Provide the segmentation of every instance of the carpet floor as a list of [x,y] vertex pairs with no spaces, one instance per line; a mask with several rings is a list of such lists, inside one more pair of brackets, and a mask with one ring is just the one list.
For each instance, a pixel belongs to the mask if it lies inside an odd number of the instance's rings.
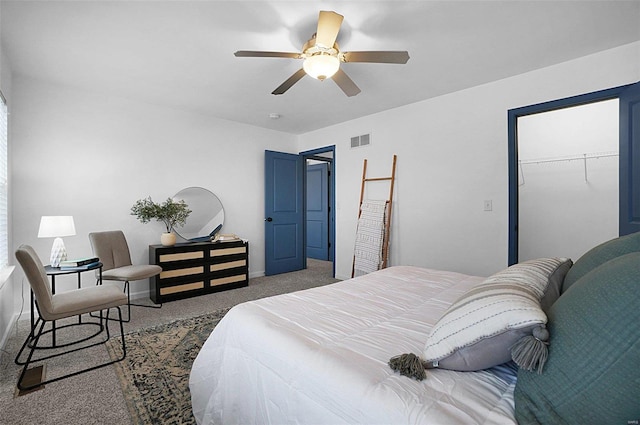
[[[331,263],[309,259],[306,270],[273,276],[251,279],[247,287],[166,303],[159,309],[133,308],[131,322],[124,325],[129,354],[123,362],[49,384],[42,389],[21,396],[17,396],[16,385],[20,370],[13,360],[28,333],[29,321],[24,315],[17,323],[0,355],[0,424],[84,425],[89,424],[136,424],[145,423],[182,424],[191,423],[190,398],[183,395],[185,402],[179,406],[177,401],[170,412],[161,412],[154,406],[171,405],[156,401],[169,396],[158,396],[158,385],[176,388],[180,385],[184,390],[190,367],[199,347],[224,311],[242,302],[334,283]],[[65,373],[80,365],[101,362],[109,359],[107,344],[65,356],[47,363],[46,372],[48,378]],[[145,358],[144,350],[160,353],[159,344],[169,345],[169,339],[179,348],[169,361],[166,353]],[[154,383],[165,378],[153,375],[155,369],[162,369],[169,375],[174,372],[178,375],[174,382]],[[196,323],[195,329],[201,328],[203,332],[185,331],[192,323]],[[119,341],[114,340],[108,346],[115,350]],[[112,336],[117,334],[116,326],[111,325]]]

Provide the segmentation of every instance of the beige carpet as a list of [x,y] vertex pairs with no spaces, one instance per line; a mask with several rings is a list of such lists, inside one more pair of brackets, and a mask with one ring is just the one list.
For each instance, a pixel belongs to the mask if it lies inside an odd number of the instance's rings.
[[[0,424],[24,425],[39,424],[43,425],[58,424],[72,425],[103,424],[115,424],[122,425],[134,423],[127,404],[131,397],[123,391],[115,366],[110,366],[47,385],[44,389],[16,398],[16,384],[20,369],[13,362],[14,357],[28,333],[28,315],[22,315],[1,353],[0,364]],[[273,276],[251,279],[247,287],[166,303],[160,309],[132,308],[132,322],[125,324],[125,332],[129,334],[145,329],[154,328],[164,324],[207,314],[250,300],[324,285],[338,281],[332,277],[332,263],[309,259],[307,270]],[[47,364],[47,376],[61,374],[72,368],[90,361],[101,361],[108,358],[106,346],[102,345],[88,353],[75,353],[65,357],[59,362]],[[133,291],[139,285],[145,282],[134,282]],[[112,326],[112,334],[117,334],[116,327]]]

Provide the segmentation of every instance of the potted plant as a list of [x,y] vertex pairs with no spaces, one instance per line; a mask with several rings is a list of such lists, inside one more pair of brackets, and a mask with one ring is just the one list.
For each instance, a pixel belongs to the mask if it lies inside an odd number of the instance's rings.
[[188,207],[184,200],[176,201],[169,197],[164,203],[155,203],[149,196],[147,198],[138,200],[131,209],[131,215],[135,216],[143,223],[147,223],[154,219],[165,224],[166,232],[161,235],[161,244],[167,246],[173,246],[176,242],[176,235],[172,232],[175,225],[184,225],[188,216],[192,212]]

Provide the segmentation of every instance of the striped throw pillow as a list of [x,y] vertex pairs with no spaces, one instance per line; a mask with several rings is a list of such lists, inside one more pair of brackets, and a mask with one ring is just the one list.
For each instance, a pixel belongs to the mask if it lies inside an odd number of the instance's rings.
[[453,303],[432,329],[425,346],[423,358],[430,366],[463,371],[471,371],[489,368],[512,360],[511,348],[521,339],[536,334],[535,339],[544,343],[548,337],[544,328],[547,322],[547,317],[541,306],[541,301],[553,285],[559,285],[572,264],[571,260],[564,258],[544,258],[519,263],[493,275],[469,290]]

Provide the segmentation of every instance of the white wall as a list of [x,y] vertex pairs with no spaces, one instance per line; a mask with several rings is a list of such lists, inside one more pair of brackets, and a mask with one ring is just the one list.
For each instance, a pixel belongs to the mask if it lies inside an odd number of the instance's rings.
[[[392,227],[390,265],[416,265],[486,276],[507,266],[508,241],[507,110],[519,107],[640,81],[640,42],[631,44],[550,67],[362,118],[305,134],[300,137],[300,151],[336,144],[336,263],[337,277],[350,277],[363,158],[368,158],[368,176],[389,175],[392,154],[399,155]],[[371,133],[372,143],[369,147],[350,149],[350,136]],[[493,209],[490,213],[483,210],[485,200],[492,200]]]
[[[77,90],[16,75],[14,79],[13,134],[14,250],[18,244],[31,244],[47,264],[53,240],[36,238],[41,215],[73,215],[78,236],[64,238],[69,257],[79,257],[92,254],[87,234],[93,231],[122,229],[127,237],[134,263],[148,263],[148,245],[159,243],[162,224],[155,222],[143,224],[130,214],[130,209],[136,200],[148,196],[159,202],[188,186],[201,186],[217,194],[225,207],[226,216],[223,232],[236,233],[250,242],[250,273],[252,277],[264,273],[264,231],[263,227],[264,171],[264,152],[266,148],[295,152],[296,136],[186,112]],[[131,287],[134,292],[148,289],[146,283],[138,282]],[[74,277],[69,277],[66,285],[72,287],[75,283]],[[87,272],[82,278],[93,280]],[[19,289],[14,297],[20,302]]]
[[[0,347],[3,347],[6,339],[13,323],[14,311],[13,307],[14,287],[14,283],[15,279],[12,275],[6,282],[0,282]],[[7,59],[4,53],[2,44],[0,39],[0,89],[7,100],[8,112],[12,112],[11,96],[12,92],[12,76],[10,67]],[[12,218],[9,214],[9,247],[11,247],[12,231],[11,226]],[[11,116],[10,114],[8,123],[9,141],[11,140]],[[11,186],[9,186],[9,211],[11,211]],[[8,151],[9,159],[11,154],[11,147],[9,144]],[[9,160],[9,174],[13,166]],[[12,260],[10,257],[9,261],[11,265]]]
[[[389,174],[392,154],[399,154],[390,264],[412,264],[487,276],[507,265],[507,109],[640,81],[640,42],[595,55],[319,130],[298,137],[190,113],[77,90],[13,75],[11,105],[13,188],[13,248],[22,243],[32,244],[42,258],[47,259],[52,240],[36,238],[40,215],[74,215],[78,235],[64,239],[70,256],[82,256],[90,251],[88,232],[119,228],[126,232],[135,262],[147,262],[147,244],[159,243],[160,224],[141,224],[128,213],[135,200],[149,195],[160,201],[187,186],[203,186],[215,192],[225,205],[227,221],[224,229],[250,239],[250,271],[254,276],[264,271],[263,196],[263,150],[267,149],[294,152],[335,144],[337,186],[336,247],[337,277],[346,278],[350,272],[363,158],[369,158],[369,176]],[[372,146],[350,150],[349,145],[351,135],[372,134]],[[19,311],[21,276],[15,276],[14,311]],[[483,212],[483,200],[493,200],[493,212]]]

